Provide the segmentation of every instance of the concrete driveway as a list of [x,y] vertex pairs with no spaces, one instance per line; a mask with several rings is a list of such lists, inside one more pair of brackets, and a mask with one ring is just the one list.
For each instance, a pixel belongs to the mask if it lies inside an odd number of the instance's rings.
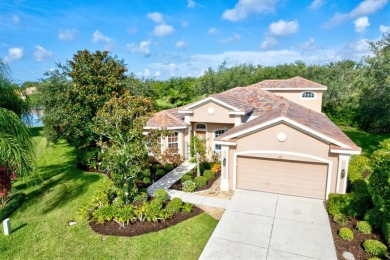
[[200,259],[315,259],[337,259],[328,218],[323,201],[319,200],[268,193],[237,189],[228,205],[226,210],[202,253]]

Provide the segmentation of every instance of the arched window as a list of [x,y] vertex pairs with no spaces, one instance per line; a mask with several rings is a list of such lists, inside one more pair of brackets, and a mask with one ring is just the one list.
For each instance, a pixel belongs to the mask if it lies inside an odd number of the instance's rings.
[[206,125],[204,124],[197,124],[196,126],[196,130],[206,131]]
[[[228,131],[226,130],[228,129],[217,129],[219,130],[215,130],[214,133],[214,138],[218,137]],[[221,145],[217,144],[214,145],[214,150],[218,152],[221,150]]]
[[313,92],[303,92],[301,96],[303,99],[314,99],[315,97],[315,93]]

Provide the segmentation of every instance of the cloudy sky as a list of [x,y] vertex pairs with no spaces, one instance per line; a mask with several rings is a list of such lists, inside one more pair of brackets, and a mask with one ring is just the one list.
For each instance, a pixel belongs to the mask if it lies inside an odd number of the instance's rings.
[[321,64],[346,59],[360,60],[362,56],[369,54],[367,40],[372,41],[380,39],[384,33],[390,32],[390,8],[387,0],[225,0],[221,1],[213,0],[100,0],[69,1],[37,0],[2,0],[0,4],[0,56],[10,67],[16,82],[33,81],[42,78],[45,71],[55,68],[55,63],[68,61],[79,50],[108,50],[119,58],[124,59],[129,71],[140,77],[167,79],[173,76],[200,76],[207,67],[217,68],[224,60],[230,66],[237,64],[274,65],[302,60],[308,64]]

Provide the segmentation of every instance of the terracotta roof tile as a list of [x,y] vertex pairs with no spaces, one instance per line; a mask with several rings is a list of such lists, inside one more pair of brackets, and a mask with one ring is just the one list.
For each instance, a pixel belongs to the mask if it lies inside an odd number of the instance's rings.
[[151,118],[149,119],[147,123],[147,127],[156,128],[162,127],[161,128],[179,127],[188,125],[184,122],[184,115],[178,113],[179,108],[174,108],[176,109],[170,109],[161,111],[157,113]]
[[298,76],[289,79],[275,80],[266,80],[250,85],[255,87],[271,89],[276,88],[295,88],[299,89],[303,88],[314,89],[321,89],[325,88],[326,90],[326,86],[320,84],[306,79]]

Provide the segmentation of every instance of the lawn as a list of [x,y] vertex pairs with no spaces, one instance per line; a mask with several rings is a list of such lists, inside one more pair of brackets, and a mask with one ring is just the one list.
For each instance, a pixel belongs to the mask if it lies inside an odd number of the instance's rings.
[[[14,184],[15,189],[23,191],[27,194],[27,200],[21,208],[10,217],[13,229],[13,233],[9,236],[0,235],[0,259],[51,259],[55,258],[68,259],[99,259],[106,258],[113,259],[194,259],[198,258],[217,223],[215,219],[204,213],[165,230],[136,237],[107,237],[96,234],[90,229],[87,222],[79,220],[77,212],[80,206],[91,199],[100,179],[105,178],[102,174],[82,172],[74,167],[74,156],[73,151],[64,141],[54,146],[47,146],[46,140],[38,135],[40,129],[34,129],[36,147],[37,169],[31,176]],[[77,220],[77,225],[70,227],[67,222]]]

